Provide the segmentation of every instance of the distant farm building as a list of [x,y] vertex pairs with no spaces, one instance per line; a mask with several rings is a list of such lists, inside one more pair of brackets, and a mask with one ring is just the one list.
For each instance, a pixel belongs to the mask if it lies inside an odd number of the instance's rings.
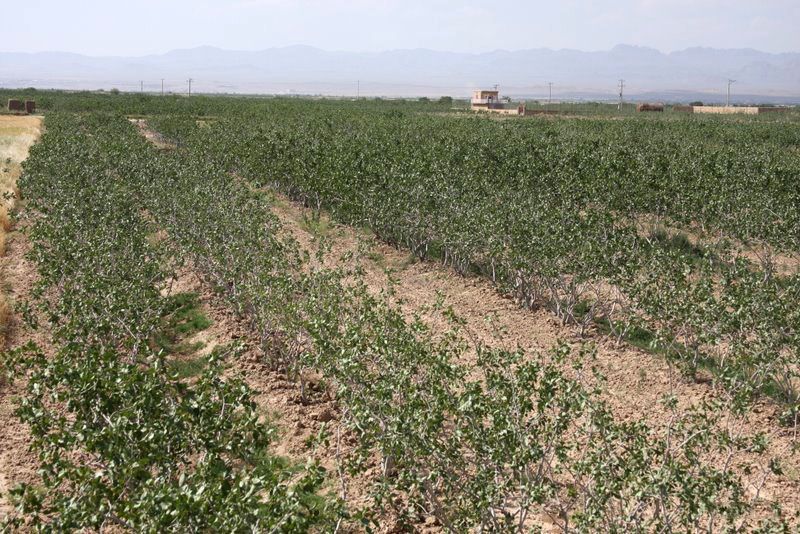
[[471,102],[471,111],[487,112],[502,115],[524,116],[558,114],[557,110],[544,110],[540,109],[532,110],[527,109],[524,102],[515,107],[506,107],[497,90],[474,90]]
[[17,99],[9,99],[7,103],[8,111],[13,112],[17,114],[29,113],[34,113],[36,108],[35,101],[29,100],[24,101]]
[[637,112],[664,112],[664,105],[659,103],[639,103],[636,108]]
[[684,112],[704,114],[740,114],[755,115],[767,113],[775,113],[786,112],[790,108],[782,107],[728,106],[674,106],[672,110]]
[[482,110],[503,109],[504,105],[500,98],[498,90],[474,90],[471,102],[471,110]]

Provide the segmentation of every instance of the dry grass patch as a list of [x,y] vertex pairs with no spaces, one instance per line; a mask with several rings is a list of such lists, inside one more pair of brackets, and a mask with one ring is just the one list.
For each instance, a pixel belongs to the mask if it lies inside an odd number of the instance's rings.
[[[37,140],[41,132],[42,118],[37,116],[0,116],[0,256],[5,255],[5,247],[8,233],[12,230],[13,225],[11,214],[19,197],[19,193],[16,182],[22,171],[22,163],[27,156],[31,145]],[[8,322],[11,306],[4,291],[0,290],[0,346],[5,344]],[[0,282],[5,282],[5,272],[1,272]]]
[[141,135],[142,135],[153,145],[160,150],[173,150],[178,147],[172,142],[168,140],[161,134],[151,129],[148,124],[146,119],[138,118],[129,118],[128,120],[138,128]]

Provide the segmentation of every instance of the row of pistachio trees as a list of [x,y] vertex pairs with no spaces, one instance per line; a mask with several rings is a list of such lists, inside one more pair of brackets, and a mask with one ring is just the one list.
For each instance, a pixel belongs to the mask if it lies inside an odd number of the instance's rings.
[[[347,472],[372,478],[376,507],[368,512],[380,524],[387,509],[408,526],[432,516],[448,531],[480,530],[525,531],[547,522],[567,531],[702,530],[742,527],[751,505],[738,478],[738,452],[757,445],[749,437],[736,438],[718,422],[719,406],[703,405],[679,413],[673,398],[662,407],[674,415],[665,428],[652,428],[642,421],[618,422],[584,379],[580,358],[561,346],[546,354],[526,354],[477,346],[477,361],[463,358],[468,347],[455,326],[450,336],[433,337],[421,320],[408,320],[384,298],[371,295],[358,281],[358,272],[315,270],[306,264],[290,242],[276,238],[277,223],[270,210],[269,196],[230,175],[224,152],[210,143],[202,152],[185,149],[160,154],[131,128],[120,134],[113,124],[108,127],[126,139],[127,152],[118,159],[118,171],[138,187],[147,209],[175,240],[181,251],[248,322],[259,340],[266,361],[301,382],[309,369],[323,374],[340,406],[342,423],[358,439],[344,462]],[[348,476],[341,478],[341,497],[348,499]],[[563,371],[568,360],[576,366],[572,373]]]
[[146,532],[305,530],[324,519],[325,509],[308,501],[323,478],[314,465],[299,473],[285,473],[268,451],[273,431],[261,423],[249,390],[241,380],[223,378],[223,361],[235,348],[216,351],[202,375],[191,383],[178,379],[156,339],[165,327],[168,299],[162,294],[172,276],[167,248],[149,238],[153,230],[143,214],[141,201],[112,164],[129,150],[124,137],[112,135],[106,120],[91,116],[47,115],[45,136],[32,149],[19,185],[26,198],[26,226],[32,245],[31,257],[39,273],[33,304],[24,309],[32,327],[52,328],[52,348],[24,345],[2,355],[0,367],[26,386],[17,414],[30,428],[33,451],[38,455],[40,482],[23,484],[9,494],[17,510],[3,520],[1,529],[50,532],[117,529]]
[[[796,258],[800,245],[800,162],[786,135],[773,133],[779,125],[688,121],[504,121],[341,110],[309,112],[298,106],[294,114],[219,121],[200,128],[193,122],[164,118],[154,122],[219,165],[258,183],[272,184],[315,209],[325,207],[343,222],[368,226],[388,242],[406,247],[422,258],[437,258],[461,272],[480,271],[527,306],[547,306],[565,321],[587,328],[598,322],[620,339],[636,333],[695,373],[701,366],[712,369],[733,395],[744,403],[756,393],[769,393],[786,405],[785,421],[796,424],[798,415],[797,375],[800,361],[800,272],[778,272],[773,259],[779,252]],[[676,239],[669,227],[689,228],[703,235],[700,240]],[[736,127],[744,133],[742,143],[727,144]],[[744,252],[750,246],[758,253],[754,256]]]

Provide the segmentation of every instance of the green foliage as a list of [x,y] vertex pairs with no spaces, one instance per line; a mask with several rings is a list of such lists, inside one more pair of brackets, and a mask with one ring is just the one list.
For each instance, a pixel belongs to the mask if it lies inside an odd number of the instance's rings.
[[[776,254],[797,254],[800,250],[800,160],[790,147],[800,145],[800,130],[796,123],[740,122],[638,118],[623,120],[503,121],[350,108],[344,105],[336,108],[295,108],[291,114],[217,121],[207,129],[180,128],[180,120],[162,116],[158,122],[201,160],[259,184],[274,186],[316,210],[326,209],[341,222],[369,227],[386,242],[409,249],[417,258],[438,260],[462,273],[482,273],[524,306],[550,308],[562,321],[578,325],[582,333],[599,321],[621,340],[633,328],[644,328],[657,338],[652,344],[691,374],[700,366],[713,368],[719,381],[745,402],[755,394],[769,394],[793,409],[800,351],[800,272],[778,278],[769,259]],[[692,242],[685,233],[658,231],[660,223],[672,228],[696,228],[702,238]],[[641,231],[642,220],[658,220],[655,232]],[[764,260],[757,262],[742,257],[748,249]]]
[[481,346],[473,347],[479,356],[475,363],[466,363],[464,356],[471,346],[459,335],[456,318],[450,335],[437,340],[419,320],[406,320],[402,313],[358,283],[358,272],[313,270],[291,240],[281,238],[280,226],[270,210],[270,200],[230,173],[229,165],[245,168],[226,151],[202,150],[189,138],[184,153],[163,153],[150,146],[130,127],[123,129],[114,120],[97,131],[98,138],[123,138],[128,150],[116,158],[117,169],[139,193],[148,211],[166,230],[187,257],[220,292],[259,338],[264,360],[298,381],[301,395],[310,403],[304,378],[309,368],[325,377],[342,408],[342,421],[357,438],[356,449],[343,462],[346,473],[369,473],[376,457],[381,466],[374,476],[374,506],[366,512],[379,522],[388,510],[409,527],[431,515],[447,529],[527,530],[537,513],[547,510],[584,530],[691,530],[710,523],[733,526],[749,506],[731,463],[719,468],[697,459],[707,454],[734,454],[752,443],[717,429],[720,406],[700,406],[686,414],[675,413],[668,438],[643,422],[616,423],[594,389],[563,371],[569,361],[578,377],[586,375],[579,360],[591,358],[591,352],[577,357],[561,346],[547,355],[500,351]]
[[199,357],[194,357],[174,359],[168,363],[172,371],[176,374],[178,378],[190,378],[200,375],[205,368],[208,362],[206,357],[201,356]]
[[179,343],[195,333],[204,330],[209,327],[212,323],[200,310],[198,295],[194,293],[180,293],[170,295],[165,298],[162,324],[160,329],[155,335],[155,344],[161,349],[167,352],[173,352],[180,351]]
[[[665,399],[666,430],[640,420],[616,421],[601,398],[602,378],[592,374],[591,349],[576,355],[561,345],[546,353],[511,352],[469,343],[459,332],[459,319],[442,310],[454,328],[440,337],[364,287],[357,271],[315,269],[272,214],[270,199],[250,186],[274,185],[318,211],[327,207],[339,221],[371,227],[379,236],[424,258],[435,257],[462,272],[477,269],[528,306],[549,306],[561,319],[587,325],[597,317],[606,320],[613,335],[643,337],[689,367],[702,365],[724,345],[731,357],[718,361],[719,377],[739,399],[791,374],[797,353],[797,277],[772,278],[741,257],[692,254],[683,240],[665,242],[641,236],[633,221],[642,211],[683,224],[693,217],[708,229],[790,250],[797,248],[793,157],[774,154],[774,148],[798,138],[796,128],[782,133],[755,122],[736,133],[754,143],[752,160],[723,146],[734,131],[721,122],[663,123],[584,120],[577,124],[437,116],[413,113],[436,103],[297,103],[284,100],[119,98],[116,107],[100,96],[96,104],[125,112],[150,105],[160,116],[149,123],[182,144],[179,151],[157,151],[122,116],[99,114],[48,116],[46,138],[33,149],[22,185],[33,215],[34,258],[41,273],[40,308],[54,328],[59,350],[49,359],[32,346],[9,353],[5,366],[29,372],[29,391],[19,412],[35,432],[45,488],[20,488],[17,523],[64,530],[116,524],[134,530],[306,530],[331,518],[337,508],[317,495],[324,473],[313,463],[295,474],[267,452],[272,431],[259,422],[249,389],[240,380],[223,378],[223,354],[213,353],[196,382],[183,380],[155,342],[165,331],[202,326],[191,296],[163,297],[172,253],[184,256],[248,326],[265,361],[297,382],[302,402],[313,402],[307,373],[321,375],[340,405],[340,422],[356,439],[354,451],[342,459],[343,478],[356,473],[373,481],[373,505],[351,515],[380,521],[388,511],[409,529],[431,515],[446,530],[528,531],[546,513],[561,528],[590,532],[736,530],[751,506],[738,476],[737,454],[763,446],[761,437],[739,436],[721,422],[730,408],[712,402],[679,411],[675,398]],[[54,95],[52,104],[80,109],[92,101]],[[166,231],[170,244],[148,240],[152,223]],[[213,114],[218,118],[199,129],[195,117]],[[703,144],[685,144],[687,127]],[[253,109],[270,109],[272,113],[246,118]]]
[[23,485],[13,490],[17,513],[7,519],[7,526],[45,531],[100,530],[114,525],[136,531],[240,531],[256,529],[303,531],[324,518],[328,510],[305,497],[319,489],[324,471],[314,464],[298,474],[289,473],[266,454],[274,431],[260,422],[249,388],[238,378],[223,378],[224,361],[237,353],[235,346],[212,354],[197,380],[189,386],[174,373],[154,341],[167,330],[190,330],[204,325],[193,294],[162,298],[161,290],[170,276],[165,270],[167,249],[147,241],[148,228],[135,192],[115,174],[111,160],[127,152],[125,144],[109,144],[92,136],[105,120],[52,115],[47,117],[47,133],[28,159],[21,185],[29,199],[33,253],[40,275],[36,293],[38,306],[53,328],[56,353],[47,356],[34,345],[19,346],[2,359],[13,377],[25,374],[28,388],[17,413],[29,427],[40,463],[41,487]]
[[707,255],[707,252],[701,247],[691,242],[686,234],[678,232],[671,235],[662,228],[658,228],[650,234],[650,239],[662,247],[673,250],[693,259],[701,259]]

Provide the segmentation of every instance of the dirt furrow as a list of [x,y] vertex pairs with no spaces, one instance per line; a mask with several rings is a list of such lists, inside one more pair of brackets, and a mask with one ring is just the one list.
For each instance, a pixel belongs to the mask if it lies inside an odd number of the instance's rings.
[[[592,334],[582,340],[577,329],[563,324],[546,310],[531,311],[520,308],[513,300],[498,293],[488,280],[475,276],[460,277],[452,270],[437,263],[416,261],[410,253],[388,246],[366,232],[334,223],[323,214],[317,221],[299,204],[277,195],[273,210],[296,241],[313,255],[322,240],[329,242],[330,251],[325,260],[327,266],[336,266],[344,258],[362,263],[367,284],[374,293],[386,290],[389,284],[388,270],[400,305],[407,315],[419,314],[436,331],[446,332],[452,326],[441,314],[433,311],[437,301],[449,307],[464,320],[467,334],[480,342],[490,346],[544,352],[560,341],[573,345],[576,354],[581,344],[588,342],[596,348],[595,364],[605,378],[604,397],[619,420],[643,420],[656,429],[666,428],[672,414],[664,408],[661,402],[667,394],[678,398],[679,412],[708,400],[723,398],[724,392],[709,384],[684,377],[663,358],[624,344],[619,345],[603,334]],[[765,453],[738,456],[739,464],[752,468],[752,473],[742,473],[748,493],[753,497],[758,491],[761,500],[779,502],[790,516],[800,509],[800,448],[792,429],[780,426],[778,407],[768,400],[761,400],[742,418],[733,415],[725,422],[733,431],[748,435],[763,433],[769,442]],[[762,488],[761,483],[772,457],[777,458],[783,467],[783,475],[770,475]]]
[[[0,426],[3,430],[0,442],[0,519],[13,510],[7,492],[20,483],[36,483],[38,463],[36,455],[30,451],[31,437],[29,428],[15,414],[19,398],[25,394],[26,384],[24,379],[18,379],[13,382],[6,382],[0,379]],[[25,302],[29,300],[38,275],[34,265],[25,257],[31,247],[30,243],[23,233],[15,232],[10,234],[6,244],[6,255],[2,260],[2,271],[6,294],[11,303],[12,309],[16,303]],[[49,330],[43,317],[40,317],[38,328],[34,330],[26,325],[19,312],[15,311],[9,317],[7,333],[7,348],[19,347],[31,340],[47,353],[53,352]]]
[[[234,375],[242,378],[254,392],[253,400],[258,405],[263,421],[277,429],[270,452],[295,464],[304,464],[308,458],[316,461],[328,471],[328,479],[323,491],[334,497],[341,497],[342,489],[338,460],[355,446],[352,435],[339,425],[340,411],[334,400],[330,398],[316,376],[306,376],[306,399],[302,398],[296,380],[272,369],[258,347],[256,339],[246,322],[234,314],[230,306],[187,261],[185,266],[177,271],[176,278],[169,290],[169,294],[192,293],[197,295],[201,313],[211,321],[211,325],[185,340],[185,344],[199,346],[193,353],[180,356],[183,360],[200,358],[209,354],[214,348],[241,342],[245,350],[239,357],[228,361],[228,376]],[[351,511],[368,505],[370,486],[368,475],[355,477],[347,476],[346,481],[348,507]],[[330,437],[328,443],[316,442],[322,431]]]
[[[13,230],[13,225],[8,213],[18,207],[16,198],[0,201],[0,308],[0,350],[6,350],[33,341],[46,351],[51,350],[49,335],[45,325],[33,331],[23,322],[21,314],[15,310],[17,304],[29,300],[37,275],[35,267],[26,257],[31,245],[23,233]],[[8,492],[20,483],[35,483],[38,478],[36,471],[38,466],[37,457],[30,451],[31,435],[29,429],[15,414],[19,398],[24,394],[26,385],[24,380],[8,381],[0,377],[0,480],[0,520],[14,510]],[[26,158],[31,145],[38,139],[41,132],[42,118],[37,116],[16,117],[3,115],[0,119],[0,192],[17,192],[16,182],[21,173],[21,164]]]

